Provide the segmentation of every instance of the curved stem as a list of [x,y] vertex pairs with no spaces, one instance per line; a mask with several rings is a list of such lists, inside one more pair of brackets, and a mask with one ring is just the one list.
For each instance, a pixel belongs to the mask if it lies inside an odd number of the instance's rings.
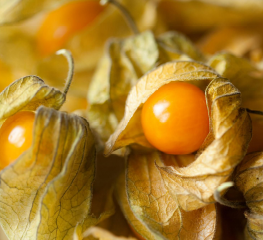
[[66,58],[68,62],[68,68],[69,66],[68,74],[66,79],[65,86],[63,91],[65,95],[67,94],[71,84],[73,78],[74,72],[74,61],[72,55],[70,51],[65,49],[61,49],[56,52],[57,55],[64,55]]
[[138,34],[140,33],[136,25],[134,20],[129,12],[123,5],[118,2],[114,0],[102,0],[100,1],[101,5],[106,5],[104,4],[110,3],[117,7],[123,15],[134,34]]
[[247,207],[245,203],[245,202],[234,201],[230,201],[226,199],[221,196],[221,192],[235,185],[234,184],[233,182],[226,182],[222,184],[215,190],[214,195],[215,200],[222,205],[227,206],[233,208],[245,208]]
[[246,107],[247,112],[252,113],[252,114],[263,115],[263,112],[261,111],[255,110],[251,110],[247,108]]

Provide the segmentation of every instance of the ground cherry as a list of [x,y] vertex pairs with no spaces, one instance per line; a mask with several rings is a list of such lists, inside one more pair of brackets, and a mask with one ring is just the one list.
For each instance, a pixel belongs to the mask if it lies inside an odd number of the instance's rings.
[[33,132],[33,128],[35,117],[35,113],[28,111],[21,111],[8,118],[3,124],[0,129],[0,140],[1,144],[0,148],[1,156],[0,168],[2,169],[7,166],[14,161],[26,150],[31,146],[32,142]]
[[198,150],[209,132],[209,119],[205,96],[204,92],[197,87],[191,84],[183,82],[172,82],[163,86],[152,94],[143,106],[141,120],[144,133],[148,141],[159,150],[169,154],[188,154]]
[[83,1],[71,2],[66,4],[55,10],[50,12],[45,19],[42,24],[37,34],[37,42],[38,48],[40,52],[44,57],[62,48],[69,38],[71,37],[77,32],[92,24],[94,20],[102,11],[105,8],[99,4],[99,1],[91,0],[89,1]]

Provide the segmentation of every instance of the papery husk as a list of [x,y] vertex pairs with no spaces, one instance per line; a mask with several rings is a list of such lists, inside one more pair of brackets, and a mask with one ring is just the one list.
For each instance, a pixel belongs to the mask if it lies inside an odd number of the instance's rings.
[[[157,165],[161,173],[167,188],[172,196],[176,200],[183,210],[190,211],[203,207],[214,202],[213,194],[219,185],[227,180],[231,175],[234,169],[241,161],[245,155],[251,138],[251,120],[245,109],[241,108],[241,94],[237,88],[226,79],[220,77],[208,67],[202,64],[194,62],[178,61],[165,64],[141,78],[137,84],[131,91],[127,99],[125,113],[124,117],[113,134],[106,143],[105,154],[109,154],[113,151],[119,148],[135,144],[148,147],[149,143],[145,137],[140,122],[141,110],[144,102],[159,88],[165,84],[174,81],[187,81],[192,83],[207,80],[212,80],[206,90],[206,99],[209,112],[210,122],[210,133],[196,155],[196,159],[183,168],[176,163],[176,156],[163,154],[161,158],[165,164]],[[170,166],[166,166],[167,158],[169,158]]]
[[189,40],[180,34],[173,32],[166,33],[157,38],[149,31],[123,40],[113,40],[108,43],[105,56],[102,59],[95,73],[88,91],[88,102],[91,104],[88,112],[88,118],[91,123],[91,127],[95,129],[99,134],[102,140],[106,141],[110,135],[116,129],[117,125],[124,115],[125,103],[127,97],[131,89],[138,81],[141,76],[150,70],[163,63],[169,61],[176,59],[192,59],[200,60],[203,58],[201,53],[193,46]]
[[120,178],[116,191],[118,200],[122,210],[129,223],[132,227],[142,239],[214,239],[216,232],[216,212],[215,205],[211,204],[193,211],[184,211],[176,199],[171,196],[169,191],[166,187],[165,181],[157,165],[162,161],[158,152],[154,152],[146,154],[133,153],[128,156],[128,160],[126,172],[126,184],[125,177]]
[[247,219],[247,225],[245,231],[245,238],[253,240],[258,239],[263,239],[263,197],[262,190],[263,186],[262,182],[263,178],[263,152],[257,152],[253,153],[247,155],[242,163],[238,166],[234,180],[237,187],[243,194],[246,201],[249,211],[245,212],[245,216]]
[[2,92],[0,94],[0,103],[1,107],[0,116],[0,124],[2,124],[5,119],[11,116],[19,111],[35,111],[39,106],[43,105],[50,108],[59,109],[62,105],[65,100],[66,95],[58,90],[49,86],[45,84],[43,80],[36,76],[27,76],[22,78],[15,81]]
[[[208,64],[215,69],[218,73],[227,78],[239,89],[242,94],[242,107],[247,108],[254,110],[263,111],[263,74],[262,70],[258,69],[254,64],[247,60],[228,53],[219,53],[210,58]],[[263,118],[259,115],[251,114],[253,134],[252,133],[253,137],[248,152],[263,151]]]
[[88,124],[85,120],[74,115],[69,115],[50,108],[40,107],[36,112],[33,134],[33,142],[30,148],[26,151],[12,164],[2,170],[0,175],[1,181],[0,194],[1,202],[0,221],[9,239],[39,239],[45,237],[45,239],[72,239],[76,226],[88,217],[92,198],[92,187],[94,179],[95,165],[95,149],[94,140],[90,130]]
[[[104,206],[97,210],[97,215],[91,213],[91,203],[93,196],[93,184],[95,177],[95,162],[96,154],[94,138],[85,119],[74,115],[55,111],[65,102],[67,90],[70,84],[70,71],[66,84],[64,92],[48,86],[38,76],[27,76],[17,80],[0,93],[0,125],[9,117],[20,111],[32,111],[36,112],[33,134],[33,142],[30,148],[26,151],[13,163],[1,171],[1,192],[2,215],[0,222],[9,239],[38,239],[44,237],[48,239],[71,239],[75,235],[81,236],[87,228],[100,222],[114,213],[114,206],[111,192],[107,196],[107,200]],[[59,52],[68,55],[64,50]]]

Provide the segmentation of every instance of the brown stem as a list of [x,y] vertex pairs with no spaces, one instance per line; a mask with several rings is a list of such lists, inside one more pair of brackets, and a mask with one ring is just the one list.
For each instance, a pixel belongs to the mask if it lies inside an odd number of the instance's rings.
[[126,20],[127,24],[128,24],[135,35],[140,33],[136,25],[134,20],[129,12],[123,5],[118,2],[114,0],[102,0],[100,1],[101,5],[106,5],[104,4],[110,3],[117,7],[123,15]]
[[252,113],[252,114],[263,115],[263,112],[261,111],[255,110],[251,110],[247,108],[246,107],[247,112]]

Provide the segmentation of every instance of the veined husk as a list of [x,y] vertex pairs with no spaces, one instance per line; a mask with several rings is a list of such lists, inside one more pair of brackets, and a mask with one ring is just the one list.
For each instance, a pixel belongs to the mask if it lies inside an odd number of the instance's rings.
[[[164,154],[161,158],[165,164],[161,165],[157,164],[167,188],[182,209],[187,211],[195,210],[215,201],[212,195],[219,185],[228,179],[236,166],[240,163],[246,153],[247,148],[251,138],[251,120],[245,109],[241,108],[241,94],[237,88],[228,80],[221,77],[210,68],[202,64],[191,61],[175,61],[163,65],[143,76],[131,90],[126,102],[125,113],[123,118],[114,132],[106,143],[105,154],[107,155],[120,148],[136,144],[147,148],[152,147],[144,136],[140,121],[141,110],[144,102],[158,89],[162,86],[173,81],[187,81],[192,83],[199,82],[206,80],[212,80],[206,89],[206,99],[209,112],[210,122],[210,133],[196,155],[196,159],[190,164],[184,167],[179,167],[176,161],[176,156]],[[167,161],[171,163],[170,166],[165,166]]]
[[[106,52],[99,65],[93,77],[88,93],[88,100],[89,104],[88,118],[92,127],[98,132],[102,140],[106,141],[111,134],[113,133],[124,114],[125,104],[126,99],[131,89],[145,73],[163,63],[176,59],[187,59],[202,60],[203,56],[192,44],[189,40],[182,35],[175,32],[169,32],[164,34],[157,38],[149,31],[148,31],[123,40],[111,40],[107,45]],[[137,131],[135,127],[133,130]]]
[[146,154],[139,154],[133,153],[128,156],[126,175],[121,176],[116,187],[116,197],[122,210],[130,225],[141,239],[195,239],[213,239],[216,235],[217,221],[217,217],[215,205],[211,204],[193,211],[186,211],[179,205],[177,200],[171,195],[163,177],[157,166],[162,161],[157,151]]
[[257,239],[258,240],[263,238],[263,196],[262,191],[263,183],[262,185],[263,175],[263,152],[252,153],[247,155],[242,163],[238,166],[234,180],[237,187],[243,194],[246,201],[247,207],[248,205],[249,211],[244,212],[247,219],[247,225],[245,231],[245,239],[253,240]]
[[[208,64],[224,77],[229,79],[242,93],[242,107],[247,108],[254,110],[263,111],[263,72],[252,63],[246,59],[238,57],[228,53],[218,53],[213,56],[209,59]],[[252,133],[253,137],[249,148],[249,152],[263,151],[263,118],[259,115],[251,114],[253,134]]]
[[1,204],[0,217],[0,223],[9,239],[53,239],[72,239],[75,233],[79,236],[90,226],[94,225],[113,214],[113,203],[97,217],[91,214],[92,192],[95,173],[95,163],[96,153],[94,139],[87,122],[83,118],[54,110],[60,108],[66,98],[65,94],[44,84],[43,80],[35,76],[27,76],[16,81],[4,90],[0,95],[0,124],[7,118],[20,111],[36,111],[33,133],[33,141],[31,147],[27,150],[14,162],[0,172],[0,199]]

